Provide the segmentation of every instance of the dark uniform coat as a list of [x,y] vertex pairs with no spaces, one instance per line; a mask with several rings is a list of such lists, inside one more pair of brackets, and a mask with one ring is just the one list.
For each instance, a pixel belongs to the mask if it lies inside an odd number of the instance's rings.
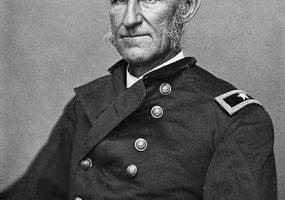
[[[247,99],[251,98],[244,93],[240,96],[240,102],[228,92],[237,89],[228,83],[215,77],[196,65],[194,58],[185,58],[148,74],[127,90],[125,84],[126,62],[120,61],[110,69],[110,74],[76,89],[76,97],[67,106],[52,132],[49,140],[38,155],[25,175],[15,184],[0,195],[1,200],[11,199],[42,200],[79,199],[88,200],[164,200],[168,199],[191,200],[276,200],[276,176],[273,149],[273,129],[271,120],[266,111],[258,103],[243,104]],[[214,99],[225,93],[234,100],[230,103],[225,101],[231,107],[225,108]],[[237,110],[231,110],[235,105]]]

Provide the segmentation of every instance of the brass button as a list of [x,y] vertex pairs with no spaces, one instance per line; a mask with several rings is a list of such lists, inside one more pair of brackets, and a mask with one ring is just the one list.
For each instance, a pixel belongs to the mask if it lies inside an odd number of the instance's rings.
[[135,146],[136,150],[141,152],[145,150],[146,150],[147,146],[147,143],[145,139],[141,138],[137,139],[135,142]]
[[155,118],[160,118],[163,114],[163,109],[159,106],[154,106],[151,110],[151,115]]
[[130,176],[130,178],[136,176],[137,172],[137,166],[132,164],[128,166],[126,170],[126,172],[129,178]]
[[80,167],[85,170],[91,168],[92,166],[92,160],[91,159],[87,157],[88,158],[86,158],[80,162]]
[[160,86],[160,93],[164,95],[169,95],[171,93],[172,89],[170,84],[166,83],[162,83]]

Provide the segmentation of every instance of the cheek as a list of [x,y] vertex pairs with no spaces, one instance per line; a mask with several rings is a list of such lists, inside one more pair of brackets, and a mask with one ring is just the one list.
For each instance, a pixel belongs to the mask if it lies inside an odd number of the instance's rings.
[[153,17],[149,18],[150,19],[149,21],[155,31],[157,35],[161,37],[161,36],[165,35],[168,25],[172,23],[171,22],[173,19],[174,14],[169,10],[167,10],[162,13],[156,14],[154,12]]
[[122,21],[122,16],[118,13],[114,12],[110,12],[110,24],[113,31],[116,32],[120,25]]
[[112,28],[115,27],[119,26],[118,25],[118,21],[116,17],[112,15],[110,15],[110,24]]
[[155,27],[156,37],[157,42],[158,42],[163,46],[168,44],[170,39],[169,38],[167,34],[167,30],[169,25],[170,24],[169,19],[165,19],[165,18],[161,20],[160,19],[159,23],[157,23]]

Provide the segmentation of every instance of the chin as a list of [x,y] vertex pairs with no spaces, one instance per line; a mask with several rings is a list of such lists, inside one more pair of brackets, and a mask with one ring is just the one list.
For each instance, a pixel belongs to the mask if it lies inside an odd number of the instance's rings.
[[121,55],[124,59],[125,60],[130,63],[145,63],[150,62],[153,58],[154,53],[150,50],[148,49],[144,49],[133,47],[135,48],[126,49],[122,52],[120,52]]

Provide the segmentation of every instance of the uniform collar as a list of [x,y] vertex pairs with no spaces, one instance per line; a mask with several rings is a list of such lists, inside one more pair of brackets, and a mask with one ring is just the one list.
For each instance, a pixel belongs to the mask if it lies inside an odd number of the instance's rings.
[[[184,58],[164,66],[160,68],[153,71],[153,70],[149,72],[143,76],[143,79],[156,78],[166,78],[171,76],[182,70],[195,64],[196,63],[196,59],[193,57],[186,57]],[[123,72],[126,76],[126,69],[128,64],[125,60],[121,60],[118,62],[110,68],[108,70],[112,75],[117,74],[116,71],[120,71],[120,73]]]
[[126,87],[128,88],[130,87],[145,76],[146,74],[150,74],[149,73],[159,69],[170,64],[180,60],[184,58],[184,55],[182,50],[180,53],[179,53],[171,59],[152,69],[145,73],[139,77],[136,77],[130,74],[128,68],[129,70],[129,65],[127,66],[126,73]]

